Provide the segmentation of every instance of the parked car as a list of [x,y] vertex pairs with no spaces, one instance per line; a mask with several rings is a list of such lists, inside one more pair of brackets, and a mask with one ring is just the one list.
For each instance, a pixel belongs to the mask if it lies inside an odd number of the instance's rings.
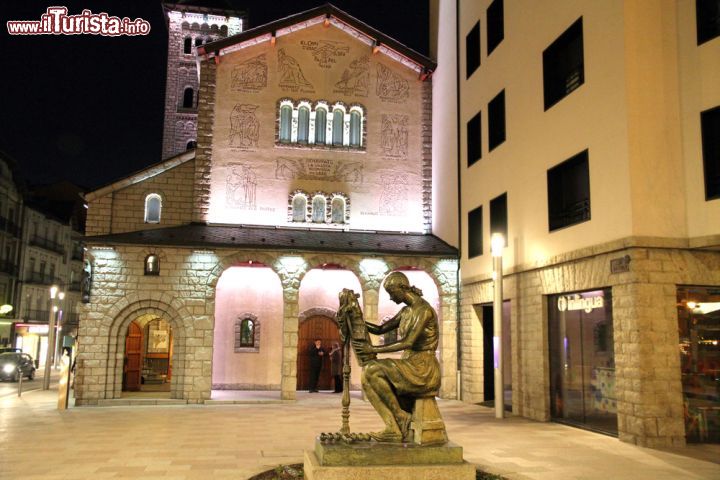
[[36,369],[32,357],[26,353],[12,352],[0,354],[0,380],[5,380],[18,381],[21,376],[26,377],[30,380],[34,379]]

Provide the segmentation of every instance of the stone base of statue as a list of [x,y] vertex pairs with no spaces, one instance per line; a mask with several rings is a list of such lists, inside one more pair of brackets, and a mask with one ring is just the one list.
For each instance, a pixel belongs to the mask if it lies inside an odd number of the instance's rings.
[[451,443],[432,446],[423,446],[411,443],[388,443],[362,442],[349,444],[343,443],[324,444],[317,440],[314,451],[305,451],[304,470],[306,480],[418,480],[474,480],[476,476],[475,467],[463,460],[462,447]]

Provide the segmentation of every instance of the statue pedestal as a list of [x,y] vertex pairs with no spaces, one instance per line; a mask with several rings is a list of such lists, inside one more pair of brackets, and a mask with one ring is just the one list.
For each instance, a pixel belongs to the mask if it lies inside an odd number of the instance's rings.
[[316,440],[315,451],[305,451],[304,462],[305,479],[311,480],[472,480],[476,478],[475,467],[463,460],[461,447],[452,443],[434,446],[423,446],[412,444],[398,444],[367,442],[351,444],[338,443],[334,444],[322,444]]

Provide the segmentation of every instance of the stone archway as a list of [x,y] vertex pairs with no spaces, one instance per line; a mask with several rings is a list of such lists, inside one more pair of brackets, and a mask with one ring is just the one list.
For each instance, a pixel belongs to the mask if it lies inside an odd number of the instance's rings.
[[133,302],[118,311],[114,316],[109,332],[107,351],[107,370],[105,390],[105,398],[120,398],[122,391],[123,367],[126,333],[131,322],[137,318],[146,315],[156,316],[168,322],[173,332],[173,340],[174,344],[172,356],[173,372],[171,383],[170,397],[177,399],[186,398],[185,385],[186,336],[186,329],[182,318],[189,318],[189,313],[181,314],[184,307],[179,311],[171,305],[160,301],[147,299]]

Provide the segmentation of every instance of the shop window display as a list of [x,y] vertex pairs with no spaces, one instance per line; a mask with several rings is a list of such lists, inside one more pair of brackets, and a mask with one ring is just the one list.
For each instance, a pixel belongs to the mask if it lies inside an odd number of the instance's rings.
[[678,322],[680,342],[679,346],[684,406],[685,430],[687,442],[720,443],[720,287],[688,287],[678,287],[677,296]]
[[579,426],[604,433],[617,434],[617,405],[615,391],[615,370],[611,290],[604,290],[570,293],[550,296],[548,307],[549,315],[551,416],[554,420]]

